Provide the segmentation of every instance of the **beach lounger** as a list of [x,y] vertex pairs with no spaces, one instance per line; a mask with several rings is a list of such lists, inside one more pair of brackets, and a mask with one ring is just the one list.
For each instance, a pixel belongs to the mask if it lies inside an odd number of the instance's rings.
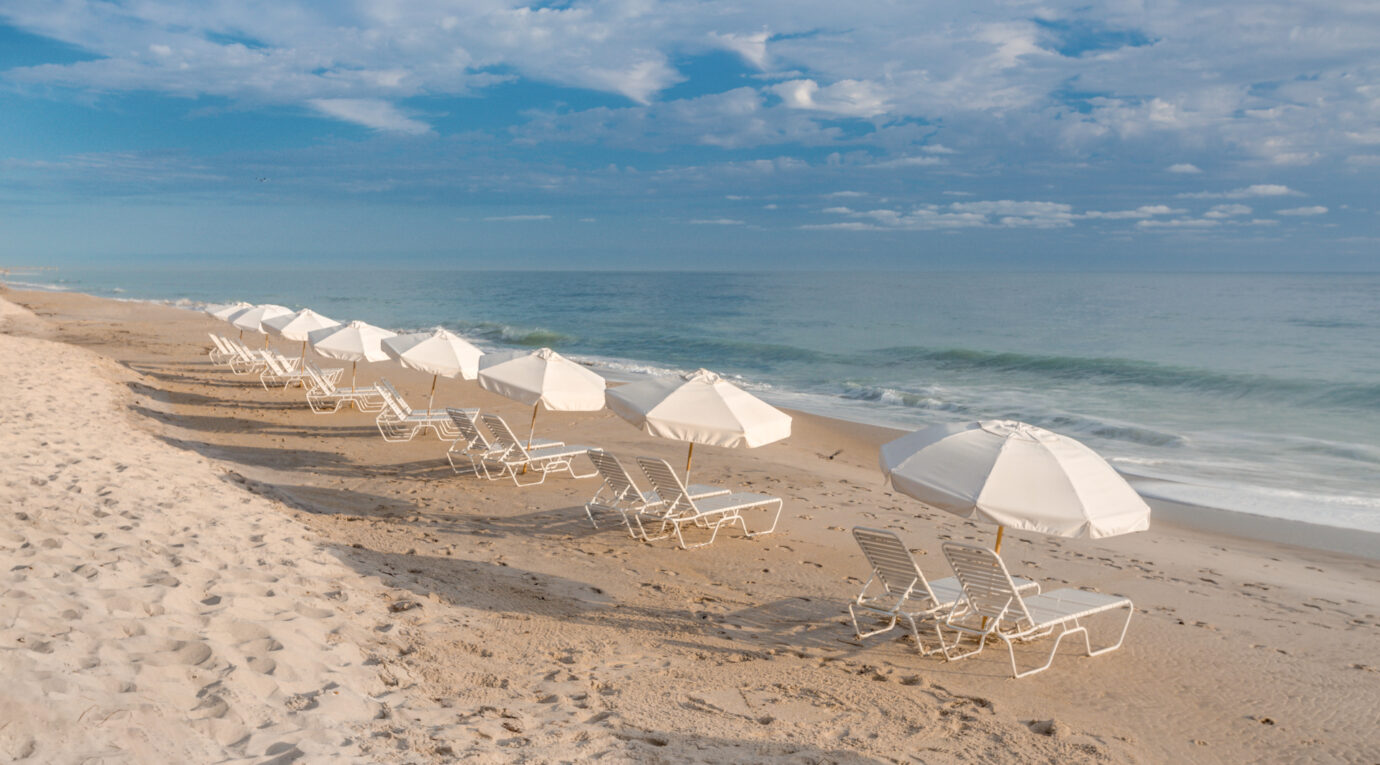
[[223,338],[213,333],[207,332],[212,341],[213,345],[208,354],[209,359],[213,364],[220,365],[228,365],[229,359],[235,355],[235,352],[228,346]]
[[[490,438],[481,429],[478,422],[478,410],[473,409],[467,410],[447,408],[446,412],[451,417],[453,426],[460,434],[447,451],[447,459],[455,473],[478,473],[483,471],[479,461],[485,456],[493,454],[495,450]],[[531,446],[535,449],[564,445],[562,441],[546,439],[533,439]],[[461,463],[461,459],[468,459],[469,465],[467,470]]]
[[241,342],[232,338],[224,338],[234,355],[230,359],[228,363],[232,372],[238,375],[243,375],[262,370],[268,366],[261,353],[250,349]]
[[[437,435],[438,439],[452,441],[460,436],[445,409],[433,410],[413,410],[392,384],[386,379],[379,379],[378,388],[382,394],[384,405],[376,418],[376,423],[383,438],[390,442],[400,442],[409,441],[423,430],[430,429]],[[477,414],[478,410],[472,410]]]
[[266,391],[270,384],[275,385],[281,384],[285,390],[294,383],[305,388],[311,377],[306,370],[301,368],[302,358],[290,358],[269,349],[260,351],[267,365],[260,373],[259,378]]
[[[990,636],[1006,642],[1014,678],[1021,678],[1043,671],[1051,665],[1064,637],[1079,633],[1083,635],[1087,656],[1096,656],[1116,650],[1122,645],[1134,609],[1131,601],[1123,597],[1066,588],[1027,597],[1019,592],[1000,557],[993,550],[946,541],[943,550],[961,585],[963,596],[952,608],[948,616],[936,626],[946,658],[951,661],[969,657],[981,651]],[[1122,608],[1127,612],[1115,643],[1094,650],[1088,630],[1081,622],[1088,617]],[[1041,666],[1023,671],[1017,668],[1014,643],[1048,636],[1058,632],[1046,662]],[[964,635],[978,638],[977,647],[964,652],[957,651]],[[957,633],[951,646],[943,640],[943,628]]]
[[[641,522],[641,514],[662,506],[664,502],[656,490],[643,492],[636,486],[628,472],[612,454],[602,450],[592,450],[587,454],[604,481],[584,507],[591,523],[598,528],[593,513],[595,509],[619,513],[631,536],[647,541],[663,538],[668,534],[650,538]],[[730,494],[729,490],[707,485],[693,484],[686,488],[691,499]]]
[[[638,456],[637,462],[653,487],[664,503],[664,511],[660,517],[662,533],[670,526],[683,549],[711,544],[722,526],[736,523],[741,526],[746,536],[750,538],[770,533],[775,530],[783,505],[782,499],[764,494],[749,492],[738,492],[693,499],[679,477],[665,460]],[[773,505],[775,510],[770,528],[755,532],[750,531],[741,515],[743,511],[761,509],[771,513]],[[686,545],[682,528],[687,525],[696,525],[711,531],[710,540],[694,545]]]
[[[478,460],[478,464],[488,479],[493,480],[507,476],[512,478],[518,486],[541,484],[549,473],[564,471],[577,479],[597,476],[597,470],[582,474],[576,473],[573,464],[574,458],[588,453],[593,447],[565,444],[528,449],[500,416],[493,414],[482,414],[481,419],[492,435],[491,451]],[[536,474],[536,480],[524,480],[523,475]]]
[[336,413],[343,405],[352,404],[362,412],[378,412],[385,406],[384,395],[376,385],[349,387],[336,384],[343,373],[344,369],[323,370],[314,363],[309,361],[304,364],[312,385],[306,391],[306,400],[313,412],[320,414]]
[[[848,606],[857,638],[862,639],[892,630],[903,617],[909,624],[918,649],[925,656],[940,649],[926,649],[919,635],[918,623],[935,619],[962,597],[962,589],[956,577],[949,577],[931,582],[926,578],[909,550],[895,532],[855,526],[853,535],[872,569],[871,574],[858,595]],[[884,626],[864,633],[859,622],[860,612],[885,620]],[[1039,584],[1025,579],[1014,579],[1016,589],[1027,594],[1039,593]]]

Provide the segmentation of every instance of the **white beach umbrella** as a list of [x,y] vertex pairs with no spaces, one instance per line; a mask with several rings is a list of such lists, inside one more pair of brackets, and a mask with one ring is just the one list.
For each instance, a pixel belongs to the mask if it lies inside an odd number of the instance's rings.
[[932,425],[884,445],[879,456],[882,470],[897,490],[931,506],[965,518],[999,525],[995,550],[999,551],[1005,527],[1064,537],[1101,538],[1148,529],[1151,508],[1109,464],[1087,446],[1071,438],[1014,420]]
[[648,434],[671,439],[689,442],[686,470],[688,479],[694,444],[753,448],[787,438],[791,432],[791,417],[710,371],[701,368],[692,373],[629,383],[607,391],[606,400],[609,408]]
[[529,432],[529,447],[534,429],[538,408],[542,406],[551,411],[593,411],[603,408],[606,383],[603,377],[584,366],[568,359],[548,347],[528,353],[489,354],[483,358],[478,378],[482,388],[533,407],[532,423]]
[[271,304],[262,304],[237,313],[231,321],[232,325],[242,330],[250,330],[263,333],[266,347],[268,342],[268,333],[261,323],[266,319],[292,314],[292,310],[282,306]]
[[241,311],[245,309],[252,308],[253,304],[241,301],[231,303],[207,305],[204,310],[208,315],[221,320],[227,320],[230,315]]
[[[255,308],[254,304],[240,302],[225,307],[221,310],[217,312],[216,316],[224,321],[234,326],[234,321],[241,316]],[[242,340],[244,330],[239,328],[239,336]]]
[[435,386],[438,376],[455,377],[472,380],[477,376],[481,357],[484,353],[465,339],[441,327],[429,331],[395,336],[384,339],[381,344],[382,350],[404,367],[434,374],[428,406],[429,413],[434,399]]
[[301,357],[305,360],[305,350],[309,332],[328,327],[339,326],[339,322],[324,316],[307,307],[294,313],[284,314],[264,319],[261,323],[266,331],[290,341],[298,341],[302,343]]
[[317,353],[328,358],[352,361],[351,387],[355,387],[355,375],[358,362],[362,360],[372,362],[385,360],[390,357],[381,349],[381,340],[392,337],[397,333],[357,320],[348,323],[322,328],[308,333],[308,342]]

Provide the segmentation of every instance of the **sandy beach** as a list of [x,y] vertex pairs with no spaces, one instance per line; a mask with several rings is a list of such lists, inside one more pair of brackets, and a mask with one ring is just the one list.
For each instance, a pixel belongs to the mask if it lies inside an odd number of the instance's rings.
[[[633,541],[612,516],[591,527],[581,507],[600,483],[557,476],[528,489],[452,474],[436,437],[385,444],[366,413],[312,414],[299,391],[268,390],[207,361],[208,331],[226,332],[226,325],[186,309],[73,294],[0,290],[0,358],[4,358],[0,498],[7,521],[0,538],[0,642],[6,683],[0,693],[0,759],[28,762],[857,762],[1380,762],[1380,543],[1374,535],[1159,505],[1149,532],[1096,541],[1008,534],[1002,556],[1014,571],[1048,586],[1086,586],[1131,597],[1137,609],[1123,650],[1091,659],[1068,647],[1043,675],[1014,681],[999,647],[962,663],[921,656],[901,632],[856,641],[846,609],[869,572],[848,531],[857,524],[896,530],[935,579],[946,575],[939,544],[948,538],[990,544],[994,530],[929,510],[883,485],[876,449],[895,432],[797,413],[791,438],[756,450],[696,449],[695,480],[780,495],[786,504],[777,533],[750,540],[729,530],[710,547],[689,551]],[[683,446],[645,437],[609,411],[542,414],[538,434],[603,447],[627,460],[640,453],[683,460]],[[441,381],[437,405],[477,407],[523,423],[531,411],[465,382]],[[386,376],[414,403],[424,401],[431,377],[380,364],[360,366],[361,381]]]

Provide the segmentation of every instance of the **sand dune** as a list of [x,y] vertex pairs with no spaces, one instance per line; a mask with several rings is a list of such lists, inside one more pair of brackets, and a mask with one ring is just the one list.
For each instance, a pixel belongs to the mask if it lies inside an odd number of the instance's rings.
[[[311,415],[294,392],[271,391],[206,364],[200,338],[219,325],[187,311],[69,295],[9,293],[39,317],[0,306],[0,349],[10,401],[0,409],[0,506],[8,516],[0,538],[2,660],[0,754],[30,762],[642,761],[923,762],[1374,761],[1380,578],[1374,561],[1163,525],[1145,534],[1096,542],[1010,535],[1007,562],[1048,585],[1085,584],[1131,596],[1139,606],[1125,650],[1094,660],[1063,652],[1052,671],[1022,682],[1006,679],[1004,654],[953,664],[922,657],[902,639],[853,640],[844,607],[867,574],[847,532],[858,522],[897,529],[935,571],[940,539],[990,540],[990,530],[930,512],[884,488],[874,468],[879,432],[802,416],[789,442],[748,452],[697,452],[697,477],[787,498],[781,532],[749,541],[732,532],[702,551],[636,543],[610,517],[592,529],[579,506],[597,483],[556,478],[532,490],[453,476],[435,438],[385,445],[364,414]],[[676,457],[676,446],[646,439],[606,413],[545,417],[542,429],[575,442],[604,444],[618,453]],[[437,398],[518,416],[521,407],[453,382]],[[409,395],[424,394],[429,379],[380,365],[360,375],[388,374]]]

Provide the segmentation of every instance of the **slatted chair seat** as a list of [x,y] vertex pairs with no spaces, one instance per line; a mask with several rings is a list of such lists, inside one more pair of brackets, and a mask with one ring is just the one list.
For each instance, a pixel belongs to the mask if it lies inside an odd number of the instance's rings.
[[[952,662],[981,652],[990,636],[1006,642],[1014,678],[1024,677],[1049,669],[1064,637],[1082,633],[1087,656],[1096,656],[1116,650],[1122,646],[1134,609],[1132,602],[1123,597],[1067,588],[1027,597],[1018,592],[1001,558],[990,549],[946,541],[942,548],[963,589],[963,598],[955,603],[937,630],[946,658]],[[1123,608],[1127,611],[1116,642],[1097,649],[1093,648],[1089,632],[1082,619]],[[1017,666],[1014,643],[1053,635],[1055,639],[1044,665],[1021,671]],[[966,651],[958,650],[964,635],[977,638],[976,647]],[[943,640],[943,628],[955,632],[955,639],[952,645]]]
[[[932,621],[962,597],[962,587],[955,577],[931,581],[927,579],[909,550],[895,532],[864,527],[854,527],[853,536],[872,568],[871,574],[856,598],[848,606],[858,640],[892,630],[902,618],[908,622],[918,650],[925,656],[940,649],[925,647],[918,628],[921,622]],[[871,615],[885,622],[880,627],[864,632],[860,620],[861,615]],[[1020,590],[1035,593],[1039,591],[1038,583],[1016,578],[1015,583]]]
[[[637,462],[656,492],[663,501],[660,532],[671,529],[683,549],[711,544],[722,526],[737,524],[742,528],[745,536],[750,538],[774,532],[784,504],[781,498],[753,492],[738,492],[694,498],[679,477],[665,460],[638,456]],[[773,516],[770,527],[759,531],[750,531],[742,515],[743,511],[762,509]],[[686,545],[682,529],[689,524],[709,529],[711,533],[709,540],[695,545]]]

